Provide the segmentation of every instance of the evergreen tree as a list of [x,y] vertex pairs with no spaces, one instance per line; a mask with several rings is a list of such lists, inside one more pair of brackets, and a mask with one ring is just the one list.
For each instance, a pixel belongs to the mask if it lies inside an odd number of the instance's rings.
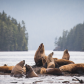
[[22,51],[26,50],[24,51],[28,50],[28,33],[24,32],[26,31],[25,23],[23,20],[23,24],[21,27],[21,24],[16,22],[18,21],[12,17],[12,19],[9,15],[7,18],[7,14],[3,11],[4,12],[0,13],[0,51]]
[[73,30],[72,28],[69,32],[67,31],[63,31],[63,33],[62,37],[58,37],[60,38],[56,41],[58,47],[59,45],[60,49],[60,50],[69,49],[67,50],[75,51],[79,51],[84,50],[84,22],[83,24],[79,24],[74,27],[73,26]]

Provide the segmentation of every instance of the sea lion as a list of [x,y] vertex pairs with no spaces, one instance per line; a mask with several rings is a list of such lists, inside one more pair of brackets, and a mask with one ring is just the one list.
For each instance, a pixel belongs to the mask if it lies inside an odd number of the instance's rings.
[[59,60],[55,60],[55,64],[56,62],[59,66],[59,67],[64,65],[71,64],[76,64],[74,62],[69,60],[63,59],[57,59]]
[[64,59],[69,60],[70,58],[70,56],[67,49],[65,49],[64,52],[62,59]]
[[70,64],[66,65],[59,67],[60,70],[65,72],[78,73],[84,73],[84,64]]
[[[55,68],[53,67],[58,68],[59,65],[56,63],[53,62],[56,60],[58,60],[58,58],[52,58],[52,56],[49,58],[48,56],[44,56],[46,57],[42,57],[43,68],[44,66],[46,69],[48,65],[48,69],[49,68]],[[53,55],[53,53],[48,54],[50,55]],[[49,64],[47,65],[47,61]],[[51,60],[49,59],[51,58]],[[48,62],[52,62],[50,63]],[[49,61],[49,60],[50,60],[50,61]]]
[[53,52],[49,54],[46,61],[47,63],[47,68],[55,68],[55,66],[54,59],[52,57],[54,53]]
[[26,64],[25,66],[26,68],[26,78],[31,77],[38,77],[38,76],[34,71],[31,66],[30,66]]
[[55,68],[55,63],[54,62],[50,62],[47,66],[47,68]]
[[42,57],[43,57],[47,56],[45,55],[45,51],[43,43],[42,42],[35,53],[34,60],[37,66],[42,66],[43,65],[42,62]]
[[22,61],[15,65],[11,72],[11,76],[18,77],[22,77],[23,75],[23,71],[24,73],[23,69],[24,63],[25,65],[25,60]]
[[[42,57],[42,62],[43,66],[45,66],[47,59],[48,56],[44,56],[46,57]],[[55,60],[58,60],[58,58],[53,58],[55,62]],[[47,67],[46,66],[46,68],[47,68]]]
[[43,57],[42,56],[42,61],[43,67],[48,67],[46,66],[45,66],[47,58],[47,56]]
[[62,75],[62,71],[61,73],[60,69],[56,68],[46,68],[48,69],[44,68],[41,68],[40,73],[41,74],[47,74],[58,75]]
[[0,66],[0,72],[9,73],[11,73],[11,69],[12,70],[14,66],[10,66],[4,65],[5,66]]

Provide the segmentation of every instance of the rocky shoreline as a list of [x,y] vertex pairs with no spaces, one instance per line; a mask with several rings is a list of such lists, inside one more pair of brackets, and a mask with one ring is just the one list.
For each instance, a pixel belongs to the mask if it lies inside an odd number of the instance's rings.
[[[44,83],[44,84],[51,84],[52,83],[53,84],[57,83],[57,84],[80,84],[81,79],[82,81],[84,81],[81,77],[83,77],[84,76],[84,74],[70,73],[69,72],[62,72],[63,75],[58,76],[58,75],[50,75],[50,74],[40,74],[40,70],[42,68],[42,66],[41,67],[38,67],[35,65],[32,66],[33,70],[37,73],[39,77],[35,77],[35,78],[33,77],[33,78],[28,78],[30,80],[32,79],[32,81],[31,81],[32,83],[28,83],[28,84],[41,84]],[[10,73],[3,73],[3,72],[0,72],[0,75],[7,75],[8,76],[10,75]],[[76,79],[77,78],[80,79],[80,81]],[[11,82],[11,84],[15,82]],[[17,84],[18,84],[18,81],[17,81]],[[24,81],[24,84],[25,84],[25,81]],[[36,79],[35,81],[34,79]],[[84,82],[82,83],[83,84]],[[77,77],[75,78],[75,77]],[[56,81],[54,82],[54,81]],[[11,76],[10,76],[11,77]],[[18,78],[17,79],[18,79]],[[34,79],[33,78],[34,78]],[[68,79],[67,79],[68,78]],[[44,79],[45,79],[45,80]],[[47,83],[48,82],[48,83]]]
[[[74,73],[66,72],[62,72],[62,75],[60,76],[84,76],[83,72],[82,74]],[[42,66],[39,67],[35,65],[32,66],[32,67],[36,74],[37,73],[39,75],[40,75],[40,71],[42,67]],[[6,73],[0,72],[0,75],[10,75],[12,73]],[[43,74],[46,75],[51,75],[49,74]]]

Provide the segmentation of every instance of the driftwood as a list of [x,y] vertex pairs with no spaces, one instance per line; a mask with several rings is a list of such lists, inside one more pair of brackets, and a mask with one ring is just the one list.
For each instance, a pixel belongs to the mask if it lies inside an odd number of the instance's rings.
[[73,77],[79,81],[79,83],[84,83],[84,82],[81,78],[81,81],[79,78],[75,77]]

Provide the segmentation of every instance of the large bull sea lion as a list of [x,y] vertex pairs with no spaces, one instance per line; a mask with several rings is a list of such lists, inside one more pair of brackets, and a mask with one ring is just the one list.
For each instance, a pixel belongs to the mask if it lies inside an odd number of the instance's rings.
[[45,51],[43,43],[42,42],[35,53],[34,60],[37,66],[42,66],[43,65],[42,62],[42,57],[43,57],[47,56],[45,55]]

